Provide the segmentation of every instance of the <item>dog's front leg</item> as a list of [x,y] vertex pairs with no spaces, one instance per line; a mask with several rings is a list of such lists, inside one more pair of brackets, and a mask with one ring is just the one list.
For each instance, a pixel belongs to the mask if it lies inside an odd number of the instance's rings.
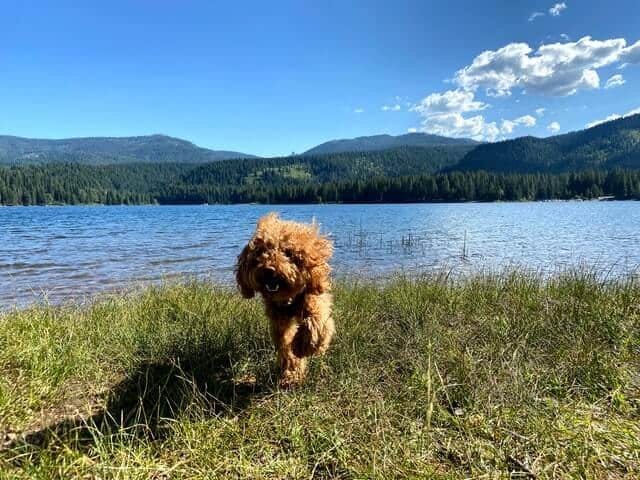
[[281,318],[272,323],[272,333],[277,352],[280,375],[279,386],[286,388],[301,384],[306,376],[307,363],[307,359],[302,356],[297,355],[294,346],[299,330],[299,325],[295,318]]
[[323,354],[328,348],[335,330],[334,323],[331,313],[332,298],[330,294],[325,293],[318,295],[307,295],[305,299],[303,311],[303,317],[294,341],[294,353],[301,357],[305,357],[318,354]]

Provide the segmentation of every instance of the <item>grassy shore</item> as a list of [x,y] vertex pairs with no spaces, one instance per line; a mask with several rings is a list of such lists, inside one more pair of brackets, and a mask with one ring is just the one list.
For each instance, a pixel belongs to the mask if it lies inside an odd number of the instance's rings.
[[640,478],[640,285],[637,281],[601,282],[587,274],[568,274],[547,280],[516,273],[451,282],[444,278],[398,279],[383,283],[345,283],[335,287],[337,335],[328,355],[313,360],[307,385],[295,391],[279,391],[275,386],[274,356],[261,304],[210,284],[193,283],[152,288],[141,293],[98,299],[89,306],[37,307],[0,314],[0,478],[445,478],[518,476],[522,478]]

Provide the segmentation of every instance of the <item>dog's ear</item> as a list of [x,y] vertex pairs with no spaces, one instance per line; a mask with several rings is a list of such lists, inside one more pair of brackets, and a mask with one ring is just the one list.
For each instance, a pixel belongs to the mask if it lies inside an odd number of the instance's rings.
[[327,263],[331,257],[333,253],[333,243],[327,238],[323,236],[319,235],[312,241],[312,253],[310,257],[315,264],[320,264]]
[[307,283],[307,293],[314,295],[321,294],[330,291],[330,282],[329,278],[330,268],[326,262],[309,269],[309,279]]
[[328,262],[332,255],[333,251],[333,245],[330,240],[319,235],[312,243],[310,251],[306,254],[306,266],[309,274],[309,278],[307,287],[307,291],[312,294],[319,294],[330,290],[329,274],[331,269]]
[[249,275],[251,267],[250,260],[250,256],[251,248],[249,244],[244,247],[237,260],[236,269],[236,279],[241,295],[245,298],[252,298],[256,294],[250,280]]

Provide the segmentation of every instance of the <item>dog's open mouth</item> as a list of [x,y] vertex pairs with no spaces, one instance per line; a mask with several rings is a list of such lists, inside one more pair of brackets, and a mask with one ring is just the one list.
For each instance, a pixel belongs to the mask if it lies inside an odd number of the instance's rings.
[[280,287],[279,283],[275,282],[277,283],[266,283],[265,286],[268,292],[274,293],[277,292],[280,288]]
[[279,291],[282,285],[282,279],[274,272],[268,269],[263,276],[263,282],[266,290],[270,293],[275,293]]

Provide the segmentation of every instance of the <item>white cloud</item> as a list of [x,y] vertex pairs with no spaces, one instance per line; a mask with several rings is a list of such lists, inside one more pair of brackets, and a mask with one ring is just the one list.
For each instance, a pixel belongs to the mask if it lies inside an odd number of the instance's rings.
[[536,125],[536,118],[530,115],[525,115],[515,119],[515,122],[520,125],[522,125],[528,127],[532,127]]
[[442,93],[434,93],[426,97],[417,104],[412,106],[410,110],[417,112],[423,117],[422,125],[420,130],[429,133],[453,137],[467,137],[482,140],[495,141],[500,134],[511,134],[516,126],[533,127],[536,123],[536,118],[531,115],[525,115],[512,120],[502,120],[500,127],[494,122],[488,122],[483,115],[477,115],[470,117],[466,117],[462,114],[480,111],[486,109],[490,105],[475,99],[474,91],[467,91],[460,89],[446,91]]
[[409,133],[415,133],[419,130],[417,128],[411,127],[412,128],[408,128],[407,131]]
[[500,130],[495,122],[486,122],[482,115],[477,115],[470,117],[464,117],[462,113],[476,112],[489,107],[486,103],[474,99],[474,92],[458,89],[446,91],[442,93],[434,93],[426,97],[417,104],[412,106],[410,110],[417,112],[423,117],[420,130],[427,133],[452,137],[463,137],[493,141],[499,136]]
[[[499,97],[511,96],[514,90],[522,94],[534,94],[550,96],[569,96],[582,90],[599,89],[601,84],[598,69],[622,62],[640,63],[640,41],[628,46],[624,38],[595,40],[587,36],[573,42],[559,42],[543,45],[535,49],[524,43],[510,43],[496,50],[485,51],[476,56],[470,64],[458,70],[449,82],[457,87],[441,93],[432,93],[416,104],[411,105],[408,109],[421,115],[422,121],[418,131],[453,137],[468,137],[480,140],[494,141],[502,135],[513,133],[516,127],[534,127],[537,122],[536,117],[544,117],[545,107],[535,109],[535,116],[527,115],[513,119],[502,119],[499,123],[487,120],[483,114],[475,113],[487,109],[490,105],[475,97],[480,89],[488,96]],[[554,134],[560,131],[560,125],[556,120],[547,125],[547,129]],[[383,110],[400,110],[400,104],[394,106],[384,105]],[[614,74],[608,81],[615,83],[623,80],[621,75],[616,79]]]
[[517,118],[513,120],[502,120],[500,131],[504,134],[509,134],[513,133],[514,128],[519,125],[527,127],[532,127],[536,125],[536,118],[530,115],[526,115]]
[[509,134],[513,133],[514,127],[515,129],[516,124],[514,121],[506,120],[502,120],[501,127],[500,126],[501,133],[505,134]]
[[622,115],[615,113],[608,116],[604,119],[593,121],[587,124],[586,123],[586,128],[590,128],[597,125],[610,121],[618,119],[637,114],[640,114],[640,106]]
[[623,118],[629,116],[633,115],[640,114],[640,107],[639,107],[630,111],[623,115]]
[[612,76],[611,76],[607,81],[604,88],[606,89],[613,88],[620,86],[626,83],[626,81],[621,74],[616,74]]
[[597,125],[610,121],[622,118],[622,115],[614,113],[608,116],[604,119],[597,120],[586,124],[585,128],[590,128]]
[[633,115],[640,114],[640,107],[639,107],[630,111],[623,115],[623,118],[629,116]]
[[626,48],[622,56],[622,61],[626,63],[635,64],[640,64],[640,40]]
[[562,3],[557,3],[548,10],[549,14],[552,16],[559,16],[563,10],[567,9],[567,6],[565,2],[560,2]]
[[546,15],[542,12],[538,12],[536,11],[531,14],[528,19],[528,22],[532,22],[538,17]]
[[[564,9],[568,8],[565,2],[560,2],[562,3],[557,3],[548,9],[549,15],[554,16],[559,16]],[[530,14],[528,18],[528,22],[533,22],[536,18],[545,16],[545,12],[535,11]],[[567,36],[564,34],[560,34],[562,35]]]
[[559,123],[557,121],[553,121],[555,122],[551,122],[547,127],[547,130],[554,134],[557,133],[560,129],[561,128]]
[[381,109],[384,111],[399,111],[401,110],[401,106],[399,104],[396,104],[392,105],[383,105]]
[[423,119],[420,131],[428,133],[452,137],[461,137],[472,138],[478,140],[485,140],[494,141],[501,132],[495,122],[486,122],[482,115],[465,118],[459,113],[453,112],[447,113],[433,114]]
[[482,110],[488,106],[480,101],[474,100],[474,93],[471,91],[458,90],[449,90],[443,93],[434,93],[426,97],[422,101],[411,108],[411,111],[416,111],[424,116],[433,114],[457,112],[460,113]]
[[567,33],[562,33],[558,36],[560,36],[560,38],[566,41],[569,41],[570,39],[569,35],[565,34]]
[[457,71],[454,78],[455,83],[464,90],[476,90],[483,87],[489,96],[509,96],[514,88],[519,88],[528,93],[552,96],[565,96],[574,94],[580,90],[599,88],[600,80],[597,69],[623,60],[629,62],[640,61],[640,41],[628,47],[624,37],[599,41],[587,36],[575,42],[556,43],[543,45],[534,51],[527,43],[512,43],[494,51],[485,51],[475,57],[471,64]]
[[354,108],[354,113],[359,114],[364,113],[365,110],[362,108],[356,108],[355,110]]

